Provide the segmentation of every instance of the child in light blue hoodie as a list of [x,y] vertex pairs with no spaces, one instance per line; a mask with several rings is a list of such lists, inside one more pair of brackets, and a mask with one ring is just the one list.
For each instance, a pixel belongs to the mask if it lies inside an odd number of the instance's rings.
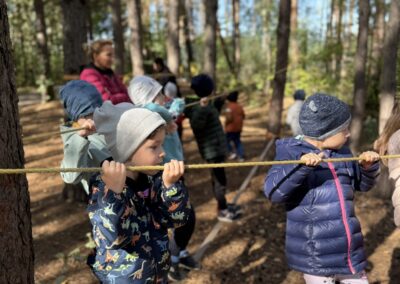
[[[64,146],[64,157],[61,163],[61,168],[92,167],[99,167],[102,161],[111,157],[111,154],[107,148],[103,135],[97,134],[93,119],[93,114],[96,108],[102,106],[102,99],[100,94],[94,86],[87,82],[82,80],[74,80],[67,83],[60,91],[60,97],[62,101],[64,109],[69,119],[65,125],[61,126],[61,131],[71,130],[75,127],[78,128],[85,127],[86,129],[78,131],[68,132],[61,135]],[[89,194],[89,183],[92,173],[65,172],[60,174],[63,180],[66,184],[81,184],[86,193]]]
[[[178,160],[183,160],[183,149],[178,135],[177,128],[173,118],[173,114],[180,114],[179,110],[182,112],[184,108],[184,101],[180,99],[176,99],[170,103],[170,110],[174,113],[172,114],[163,106],[165,102],[165,97],[162,91],[162,86],[155,80],[146,76],[137,76],[131,80],[128,89],[128,93],[131,100],[136,106],[143,107],[158,113],[167,122],[167,133],[164,141],[163,146],[165,152],[164,163],[166,163],[173,159]],[[173,238],[170,238],[171,261],[172,263],[168,278],[173,281],[178,281],[182,279],[179,268],[179,266],[189,269],[199,269],[200,265],[192,258],[186,249],[194,230],[195,224],[195,215],[194,210],[191,210],[188,222],[183,226],[173,230]]]

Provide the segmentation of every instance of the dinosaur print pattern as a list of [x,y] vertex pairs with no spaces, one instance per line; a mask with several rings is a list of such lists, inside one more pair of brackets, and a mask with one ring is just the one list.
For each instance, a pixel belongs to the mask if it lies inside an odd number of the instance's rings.
[[87,210],[91,221],[93,238],[96,245],[95,254],[88,257],[88,263],[101,282],[108,283],[166,283],[167,275],[170,265],[170,255],[168,249],[168,240],[167,229],[183,225],[187,220],[191,208],[186,190],[180,181],[167,189],[163,186],[161,173],[153,177],[143,176],[136,181],[127,178],[125,190],[120,194],[116,194],[111,190],[107,189],[99,174],[93,177],[91,183],[92,192]]

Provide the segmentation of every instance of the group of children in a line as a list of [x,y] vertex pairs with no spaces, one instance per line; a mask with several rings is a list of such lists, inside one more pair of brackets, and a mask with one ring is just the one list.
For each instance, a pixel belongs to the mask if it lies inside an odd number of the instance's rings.
[[[243,108],[237,103],[238,92],[231,93],[224,111],[226,119],[225,135],[216,109],[208,100],[214,89],[214,83],[209,76],[202,74],[192,78],[191,88],[200,99],[199,106],[185,107],[184,99],[176,98],[173,87],[166,92],[164,87],[151,77],[139,76],[132,79],[127,89],[130,103],[125,99],[120,102],[104,99],[96,87],[85,81],[71,81],[59,92],[70,122],[61,129],[80,126],[85,130],[63,134],[64,150],[63,167],[102,167],[102,173],[93,176],[83,173],[63,173],[62,177],[66,183],[81,183],[89,196],[88,210],[96,249],[88,259],[88,264],[102,283],[163,283],[181,278],[179,267],[198,270],[201,266],[186,249],[195,227],[195,215],[185,186],[183,150],[174,120],[183,113],[189,120],[202,158],[210,163],[223,163],[227,154],[227,144],[234,143],[236,152],[231,148],[230,158],[245,159],[240,139],[244,116]],[[360,225],[354,211],[354,191],[369,191],[373,186],[379,173],[379,156],[376,152],[368,151],[361,154],[361,161],[321,162],[326,158],[340,158],[353,156],[347,145],[351,115],[348,105],[333,96],[317,93],[305,99],[305,92],[300,90],[295,93],[296,104],[289,112],[287,122],[291,124],[295,137],[279,139],[276,143],[276,160],[301,160],[304,164],[272,166],[264,183],[264,193],[272,202],[285,203],[287,213],[286,236],[286,254],[289,267],[303,273],[306,283],[368,283],[365,270],[367,264]],[[218,204],[218,220],[233,221],[240,215],[241,207],[227,202],[225,195],[227,180],[224,169],[211,169],[213,190]],[[381,154],[399,151],[400,116],[395,114],[377,145]],[[136,172],[128,171],[127,166],[150,166],[164,165],[163,172],[147,170]],[[400,192],[397,188],[393,197],[396,225],[400,223]],[[390,175],[398,186],[398,160],[390,160],[389,165]]]

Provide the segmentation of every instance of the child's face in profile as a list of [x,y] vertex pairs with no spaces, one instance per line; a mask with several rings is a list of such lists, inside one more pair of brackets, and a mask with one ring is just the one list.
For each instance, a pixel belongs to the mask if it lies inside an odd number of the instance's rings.
[[347,141],[350,136],[350,131],[348,127],[347,128],[336,134],[332,136],[325,139],[322,143],[322,148],[325,149],[340,149]]
[[[163,128],[158,129],[156,133],[149,138],[144,141],[144,142],[132,156],[128,161],[127,165],[138,166],[152,166],[161,165],[163,161],[165,154],[162,145],[164,141],[165,135],[165,127],[161,127]],[[156,171],[144,171],[143,173],[150,175],[154,175],[159,171],[155,170]]]
[[155,104],[162,105],[162,107],[165,103],[166,98],[164,94],[161,91],[155,98],[153,101]]

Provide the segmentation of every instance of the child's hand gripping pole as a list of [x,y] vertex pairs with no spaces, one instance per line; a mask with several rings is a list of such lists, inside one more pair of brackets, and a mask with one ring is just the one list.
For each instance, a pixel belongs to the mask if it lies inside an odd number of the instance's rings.
[[368,169],[372,164],[380,160],[380,157],[378,153],[371,151],[365,151],[367,152],[363,152],[359,157],[360,158],[359,162],[364,169]]
[[102,179],[104,182],[107,188],[118,194],[122,192],[124,188],[126,179],[126,168],[124,164],[122,163],[117,162],[113,161],[109,162],[110,161],[104,161],[102,167]]
[[323,161],[322,158],[324,157],[324,153],[322,152],[321,152],[317,154],[315,153],[309,153],[302,156],[301,155],[300,161],[301,161],[306,165],[312,167],[314,167],[318,165]]
[[164,169],[162,177],[163,181],[165,187],[168,188],[171,186],[180,179],[180,178],[184,173],[185,166],[184,165],[183,161],[171,160],[171,162],[167,163],[164,165]]

